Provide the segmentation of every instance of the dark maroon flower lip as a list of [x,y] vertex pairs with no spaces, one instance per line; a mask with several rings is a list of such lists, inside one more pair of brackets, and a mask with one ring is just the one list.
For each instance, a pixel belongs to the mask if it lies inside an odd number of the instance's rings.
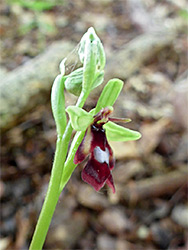
[[92,186],[93,186],[96,191],[99,191],[106,183],[112,190],[115,194],[115,187],[113,182],[113,178],[111,172],[115,165],[115,161],[113,155],[113,151],[108,143],[103,125],[109,120],[108,116],[111,114],[112,110],[107,107],[103,109],[98,113],[94,117],[94,121],[92,125],[87,129],[84,137],[75,155],[74,161],[75,165],[81,162],[89,155],[89,158],[87,163],[83,170],[81,175],[83,180]]

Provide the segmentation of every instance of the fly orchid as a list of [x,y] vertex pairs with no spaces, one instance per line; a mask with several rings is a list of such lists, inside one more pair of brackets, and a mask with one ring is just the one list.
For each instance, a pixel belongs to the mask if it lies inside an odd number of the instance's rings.
[[[115,124],[114,121],[129,121],[129,119],[113,118],[109,117],[113,110],[112,106],[115,102],[123,86],[123,82],[118,79],[111,79],[104,87],[95,108],[89,112],[82,109],[91,91],[102,83],[104,78],[104,70],[106,59],[104,49],[102,44],[94,29],[91,27],[83,36],[79,44],[78,55],[81,65],[81,67],[67,75],[65,70],[66,58],[60,63],[60,73],[55,79],[52,87],[51,98],[52,110],[56,125],[57,133],[57,138],[55,155],[51,175],[50,181],[45,199],[30,246],[30,250],[42,249],[49,226],[60,194],[71,176],[77,164],[81,162],[89,155],[88,162],[82,172],[82,179],[86,182],[93,186],[95,190],[99,190],[103,187],[105,183],[115,192],[115,188],[111,172],[114,167],[115,159],[114,161],[113,153],[108,141],[121,141],[136,140],[141,137],[140,133]],[[65,111],[65,98],[64,91],[65,89],[78,97],[77,102],[74,106],[69,106]],[[73,128],[77,131],[72,141],[70,148],[68,147],[71,139]],[[66,111],[68,112],[70,119],[67,121]]]
[[[111,171],[115,165],[115,160],[113,156],[113,152],[108,142],[109,141],[123,141],[136,140],[140,138],[141,136],[139,132],[128,129],[114,123],[115,122],[128,122],[132,120],[125,118],[113,118],[109,117],[113,111],[113,107],[111,106],[104,107],[105,103],[105,100],[108,100],[107,96],[111,93],[112,98],[113,100],[113,95],[111,91],[110,92],[106,91],[110,89],[112,90],[116,83],[116,88],[121,85],[122,81],[116,79],[115,81],[111,80],[106,86],[106,89],[102,93],[99,99],[97,107],[89,113],[82,109],[74,106],[69,106],[66,110],[70,117],[71,123],[74,129],[78,131],[85,131],[84,136],[75,154],[74,160],[74,164],[78,164],[85,160],[85,158],[89,155],[88,161],[83,170],[81,175],[83,180],[84,181],[92,186],[98,192],[106,183],[112,190],[115,194],[115,188]],[[101,108],[97,114],[96,111],[100,106]]]
[[105,124],[109,121],[127,121],[128,123],[129,119],[113,118],[108,117],[113,111],[112,107],[105,107],[92,118],[94,118],[93,123],[89,126],[79,147],[75,155],[74,162],[76,164],[80,163],[86,158],[89,153],[90,155],[89,159],[82,172],[82,179],[89,184],[93,186],[96,191],[99,191],[103,187],[105,183],[112,189],[113,193],[115,193],[115,189],[112,176],[111,171],[114,167],[115,163],[115,160],[113,156],[113,152],[110,146],[106,137],[105,129],[103,128]]
[[115,161],[114,159],[112,150],[108,142],[106,136],[105,131],[102,126],[108,121],[108,117],[112,111],[110,108],[106,107],[94,116],[94,120],[92,124],[88,128],[82,141],[75,155],[74,162],[76,164],[81,163],[89,153],[90,155],[88,162],[82,172],[82,179],[89,184],[93,186],[96,191],[100,190],[104,186],[105,182],[112,188],[113,192],[115,192],[115,189],[111,172],[114,166]]

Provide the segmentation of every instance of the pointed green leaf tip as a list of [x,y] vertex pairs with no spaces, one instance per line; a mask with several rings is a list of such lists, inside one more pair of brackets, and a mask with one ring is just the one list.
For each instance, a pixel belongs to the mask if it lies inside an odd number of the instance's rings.
[[69,106],[66,110],[69,115],[72,127],[77,131],[85,131],[90,124],[91,124],[93,120],[93,116],[84,110],[78,107],[74,106]]
[[141,135],[139,132],[125,128],[114,123],[109,121],[109,122],[103,125],[103,127],[106,131],[107,139],[110,141],[128,141],[140,139]]

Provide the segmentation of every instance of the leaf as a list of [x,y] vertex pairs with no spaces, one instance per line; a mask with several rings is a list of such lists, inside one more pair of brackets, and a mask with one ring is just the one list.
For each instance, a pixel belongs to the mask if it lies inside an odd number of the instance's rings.
[[111,141],[128,141],[140,139],[141,135],[139,132],[125,128],[121,126],[109,121],[109,122],[103,125],[103,127],[106,131],[106,135],[108,140]]
[[113,106],[113,105],[118,97],[122,89],[123,85],[123,81],[122,81],[118,79],[114,78],[115,79],[111,79],[105,86],[98,100],[97,105],[95,111],[97,113],[103,108],[107,107],[108,106]]
[[69,115],[71,122],[72,127],[77,131],[85,131],[90,124],[91,124],[93,120],[93,116],[84,110],[78,107],[74,106],[69,106],[66,110]]
[[55,120],[57,129],[57,133],[62,136],[65,130],[67,119],[66,120],[65,106],[64,87],[64,83],[65,79],[62,75],[58,75],[55,79],[52,87],[51,98],[51,103],[53,115]]
[[56,4],[58,3],[49,1],[32,0],[26,0],[28,1],[20,0],[8,0],[8,3],[13,4],[18,4],[23,7],[26,8],[27,8],[34,11],[40,11],[49,10],[53,8],[53,7],[58,5]]
[[179,11],[179,15],[186,20],[188,20],[188,10],[186,9],[182,9]]
[[34,1],[36,0],[30,1],[26,1],[21,0],[17,1],[14,1],[24,7],[34,11],[40,11],[49,10],[53,8],[56,4],[55,2],[41,1]]

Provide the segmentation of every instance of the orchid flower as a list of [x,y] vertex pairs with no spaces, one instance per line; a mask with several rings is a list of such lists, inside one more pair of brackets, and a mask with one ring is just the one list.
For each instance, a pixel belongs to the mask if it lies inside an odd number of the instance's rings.
[[[113,118],[109,117],[113,111],[113,106],[102,107],[100,111],[96,114],[96,110],[95,109],[90,112],[89,113],[82,109],[74,106],[69,106],[66,110],[70,116],[71,124],[74,129],[78,131],[85,131],[84,137],[76,152],[74,159],[74,164],[78,164],[85,160],[85,158],[89,155],[88,161],[83,170],[81,175],[83,180],[84,181],[92,186],[98,192],[106,183],[112,190],[115,194],[115,188],[112,175],[112,170],[115,164],[115,160],[113,156],[113,152],[108,142],[109,141],[123,141],[136,140],[140,138],[141,136],[139,132],[128,129],[114,123],[114,122],[128,122],[132,120],[125,118]],[[112,87],[112,81],[106,85],[108,89]],[[116,84],[121,82],[120,80],[116,80]],[[101,95],[104,101],[104,95]],[[100,104],[100,97],[99,102]]]

